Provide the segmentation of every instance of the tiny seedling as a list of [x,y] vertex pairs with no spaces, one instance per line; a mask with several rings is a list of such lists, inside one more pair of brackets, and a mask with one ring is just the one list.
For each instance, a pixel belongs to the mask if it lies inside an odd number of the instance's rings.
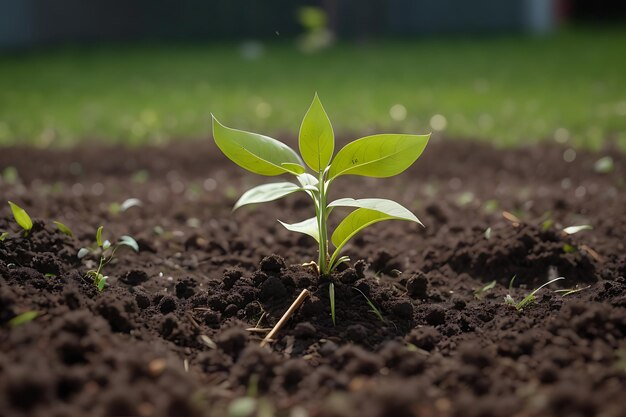
[[577,288],[562,289],[558,289],[554,291],[555,293],[559,294],[563,297],[591,288],[590,284],[589,286]]
[[[407,209],[394,201],[376,198],[355,199],[343,198],[328,203],[328,197],[331,184],[341,176],[352,175],[380,178],[395,176],[410,167],[419,157],[428,143],[429,135],[383,134],[363,137],[348,144],[334,156],[335,140],[332,125],[319,99],[317,93],[301,124],[299,135],[299,145],[301,157],[290,147],[279,141],[269,137],[226,127],[213,117],[213,134],[216,144],[225,155],[239,166],[254,173],[267,176],[286,174],[294,175],[298,183],[284,182],[265,184],[253,188],[244,193],[235,204],[234,209],[250,204],[273,201],[297,192],[304,192],[311,198],[315,216],[300,222],[291,224],[280,222],[288,230],[309,235],[318,242],[318,255],[317,268],[320,274],[329,275],[340,263],[349,261],[349,257],[341,256],[342,249],[358,232],[375,223],[387,220],[405,220],[421,224],[417,217]],[[330,239],[335,248],[331,255],[329,251],[328,218],[335,207],[346,207],[355,209],[337,226]],[[313,172],[307,174],[307,166]]]
[[367,303],[371,309],[371,312],[376,315],[376,316],[381,322],[385,323],[386,321],[383,316],[381,312],[365,294],[364,292],[359,289],[355,287],[352,288],[354,289],[360,293],[365,299]]
[[30,232],[33,226],[32,220],[25,210],[16,204],[10,201],[7,201],[10,207],[13,215],[16,222],[24,231],[24,235],[27,236]]
[[12,327],[16,327],[22,325],[35,319],[39,314],[37,311],[27,311],[25,312],[20,314],[14,317],[10,320],[9,321],[9,325]]
[[505,298],[505,303],[514,307],[519,311],[523,310],[526,307],[530,304],[536,302],[536,294],[543,288],[557,281],[565,279],[563,277],[557,277],[545,283],[534,290],[521,300],[522,301],[516,302],[513,297],[509,293]]
[[0,232],[0,242],[4,241],[9,235],[9,233],[7,232]]
[[73,233],[71,229],[60,221],[54,221],[52,222],[56,225],[60,232],[70,237],[73,237]]
[[496,280],[493,280],[482,287],[475,290],[474,295],[477,299],[481,299],[487,292],[494,288],[496,284]]
[[110,241],[102,239],[103,226],[101,226],[97,229],[96,236],[96,246],[93,248],[81,248],[76,256],[81,259],[89,254],[93,253],[99,256],[99,264],[97,269],[88,271],[86,275],[93,280],[93,284],[97,287],[98,291],[103,291],[108,277],[103,274],[103,268],[114,259],[114,255],[119,248],[123,246],[128,246],[138,253],[139,249],[137,242],[131,237],[126,235],[121,237],[113,246]]
[[511,291],[513,287],[515,281],[517,277],[516,273],[511,279],[509,283],[508,290]]
[[336,317],[335,300],[335,296],[334,283],[331,282],[329,285],[329,295],[331,312],[331,316],[333,324],[334,325],[336,325]]

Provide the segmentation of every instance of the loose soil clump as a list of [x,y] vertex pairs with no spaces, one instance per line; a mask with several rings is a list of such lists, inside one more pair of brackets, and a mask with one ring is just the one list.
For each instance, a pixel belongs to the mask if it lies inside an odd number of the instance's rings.
[[[386,222],[360,234],[345,250],[354,261],[333,276],[319,279],[311,267],[301,265],[316,258],[314,240],[284,230],[274,219],[295,222],[311,216],[305,196],[295,195],[280,201],[231,213],[231,206],[241,192],[255,184],[206,143],[189,142],[135,149],[89,147],[69,150],[3,149],[0,153],[0,171],[12,165],[19,175],[15,181],[0,180],[1,199],[16,201],[36,220],[30,236],[20,235],[7,206],[0,208],[0,231],[12,231],[0,245],[0,416],[244,416],[242,398],[255,398],[253,415],[328,417],[369,416],[626,416],[621,398],[626,382],[626,214],[626,156],[617,152],[578,152],[574,162],[563,161],[563,147],[544,145],[519,150],[499,150],[473,142],[434,142],[409,172],[383,182],[355,177],[338,180],[334,197],[379,197],[397,200],[417,214],[427,228],[403,222]],[[140,254],[121,249],[105,272],[110,278],[102,293],[84,276],[92,261],[75,256],[80,248],[92,243],[101,223],[109,240],[128,234],[138,239]],[[271,348],[260,348],[259,342],[304,288],[312,294],[275,338]],[[520,312],[503,301],[508,294],[518,301],[547,280],[562,275],[565,279],[537,293],[537,301]],[[609,153],[616,169],[604,174],[594,171],[594,161]],[[34,320],[12,328],[8,321],[29,309],[40,313]],[[330,316],[328,284],[335,282],[336,326]],[[59,220],[74,229],[73,239],[57,231],[51,220]],[[594,229],[567,236],[564,226],[591,224]],[[121,212],[118,205],[128,198],[138,198],[143,204]],[[552,291],[560,287],[581,289],[568,295]],[[384,321],[374,314],[364,295],[381,311]],[[495,279],[493,289],[478,291]]]

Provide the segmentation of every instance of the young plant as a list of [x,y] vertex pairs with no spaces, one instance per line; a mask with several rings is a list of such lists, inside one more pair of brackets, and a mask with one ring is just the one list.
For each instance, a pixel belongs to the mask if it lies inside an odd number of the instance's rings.
[[[509,293],[505,298],[505,303],[514,307],[519,311],[523,310],[527,306],[532,303],[536,301],[536,294],[543,288],[557,281],[564,279],[564,277],[559,277],[551,280],[543,284],[534,290],[517,303]],[[513,279],[511,282],[511,287],[512,285]]]
[[10,207],[13,215],[16,222],[24,231],[24,235],[27,236],[30,232],[32,230],[33,224],[32,220],[25,210],[16,204],[10,201],[7,201]]
[[494,280],[475,290],[474,294],[475,298],[480,299],[489,291],[494,288],[495,288],[496,284],[496,280]]
[[77,256],[81,259],[91,253],[99,254],[99,264],[97,269],[88,271],[86,275],[89,278],[93,279],[93,284],[97,287],[98,291],[103,291],[108,277],[103,274],[103,268],[114,259],[114,255],[119,248],[123,246],[128,246],[138,253],[139,249],[137,242],[131,237],[126,235],[121,237],[119,241],[112,245],[110,241],[102,239],[103,226],[101,226],[97,229],[96,236],[96,248],[81,248],[79,251]]
[[9,320],[9,324],[11,327],[15,327],[20,326],[33,320],[38,317],[39,313],[35,311],[30,310],[32,311],[27,311],[16,316]]
[[[388,220],[405,220],[421,224],[417,217],[407,209],[394,201],[376,198],[357,199],[343,198],[330,202],[328,197],[331,184],[341,176],[355,175],[379,178],[391,177],[404,171],[419,158],[427,144],[430,135],[382,134],[364,137],[348,144],[333,157],[335,144],[332,125],[319,99],[317,93],[302,122],[299,134],[299,147],[302,158],[292,149],[280,141],[266,136],[229,128],[223,125],[213,116],[213,135],[216,144],[227,157],[241,167],[257,174],[268,176],[277,176],[283,174],[293,175],[298,182],[282,182],[260,185],[244,193],[236,203],[234,209],[249,204],[273,201],[296,192],[304,192],[311,198],[315,216],[297,223],[280,223],[289,230],[309,235],[317,241],[319,245],[317,267],[321,275],[330,274],[340,263],[349,261],[348,257],[341,255],[342,250],[349,240],[366,227],[378,222]],[[335,207],[347,207],[355,209],[339,224],[330,237],[330,241],[334,246],[334,252],[329,251],[328,217]],[[313,172],[308,174],[307,167]]]
[[73,237],[73,233],[71,229],[66,225],[59,221],[53,221],[53,222],[57,227],[60,232],[70,237]]

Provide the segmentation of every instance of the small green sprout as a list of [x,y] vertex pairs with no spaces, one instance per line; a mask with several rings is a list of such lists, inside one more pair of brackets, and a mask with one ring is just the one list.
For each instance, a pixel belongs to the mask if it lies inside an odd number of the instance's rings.
[[0,235],[0,242],[4,241],[9,235],[9,233],[7,232],[1,232]]
[[590,285],[588,286],[579,288],[559,289],[555,290],[554,292],[561,295],[563,297],[588,289],[592,286]]
[[33,226],[32,220],[25,210],[16,204],[10,201],[7,201],[10,207],[15,220],[20,227],[24,230],[24,235],[28,235],[31,230]]
[[384,323],[386,322],[381,312],[365,294],[364,292],[359,289],[355,287],[352,288],[354,289],[360,293],[365,299],[367,303],[370,307],[371,308],[371,312],[376,315],[379,320]]
[[335,300],[335,296],[334,283],[331,282],[329,285],[329,296],[330,300],[331,316],[333,324],[334,325],[336,325],[336,321]]
[[9,325],[12,327],[16,327],[22,325],[31,321],[35,319],[39,314],[37,311],[27,311],[25,312],[20,314],[14,317],[10,320],[9,321]]
[[[303,192],[311,198],[315,216],[300,222],[291,224],[280,222],[289,230],[309,235],[318,242],[318,271],[323,275],[329,275],[341,262],[346,262],[347,258],[341,256],[341,251],[351,238],[370,225],[384,220],[403,220],[422,224],[414,214],[394,201],[376,198],[354,199],[345,197],[328,203],[329,187],[339,176],[350,175],[384,178],[397,175],[409,168],[419,157],[427,145],[430,135],[384,134],[364,137],[348,144],[334,156],[335,142],[332,125],[319,99],[317,93],[302,122],[299,134],[299,145],[301,157],[292,149],[281,142],[269,137],[226,127],[213,117],[213,135],[216,144],[225,155],[239,166],[254,173],[267,176],[294,175],[298,183],[284,182],[260,185],[244,193],[235,205],[235,209],[245,205],[273,201],[297,192]],[[331,255],[329,250],[328,217],[335,207],[346,207],[355,209],[337,226],[330,239],[335,248]],[[307,165],[314,174],[307,173]]]
[[573,253],[577,251],[577,248],[571,244],[565,243],[563,246],[563,252],[566,253]]
[[517,303],[509,293],[505,298],[505,303],[514,307],[519,311],[523,310],[527,306],[536,301],[536,295],[538,291],[547,286],[557,281],[565,279],[563,277],[557,277],[543,284],[534,290]]
[[71,229],[60,221],[54,221],[52,222],[56,225],[60,232],[70,237],[73,237],[73,233]]
[[93,280],[93,284],[97,287],[98,291],[103,291],[108,277],[103,274],[103,268],[112,261],[116,252],[120,247],[125,246],[132,248],[135,252],[139,252],[139,246],[135,239],[126,235],[121,237],[116,244],[112,245],[110,241],[102,239],[103,226],[101,226],[97,229],[96,236],[96,248],[81,248],[76,256],[81,259],[91,253],[95,253],[99,255],[99,264],[97,270],[88,270],[86,276]]
[[511,291],[513,287],[515,281],[517,277],[516,273],[511,279],[509,283],[508,290]]
[[474,296],[478,299],[482,298],[482,296],[490,290],[494,288],[496,284],[496,280],[493,280],[482,287],[478,289],[474,292]]

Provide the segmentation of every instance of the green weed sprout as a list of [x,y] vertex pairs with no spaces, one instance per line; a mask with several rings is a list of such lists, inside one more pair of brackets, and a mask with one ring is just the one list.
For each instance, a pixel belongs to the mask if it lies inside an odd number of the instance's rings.
[[80,260],[91,253],[95,253],[99,255],[99,264],[97,269],[93,270],[89,270],[85,275],[93,280],[93,284],[97,287],[98,291],[103,291],[108,277],[103,274],[103,268],[114,259],[114,255],[119,248],[123,246],[128,246],[138,253],[139,249],[136,240],[131,237],[126,235],[121,237],[119,241],[112,245],[110,241],[102,239],[103,226],[101,226],[97,229],[96,236],[96,248],[81,248],[77,255]]
[[73,233],[71,229],[66,225],[59,221],[53,221],[53,222],[57,227],[60,232],[70,237],[73,237]]
[[[526,307],[530,304],[536,301],[536,294],[543,288],[557,281],[565,279],[563,277],[559,277],[551,280],[543,284],[534,290],[517,303],[509,293],[505,298],[505,303],[514,307],[519,311],[523,310]],[[511,283],[512,286],[513,279]]]
[[485,294],[496,286],[496,280],[494,280],[477,289],[474,293],[475,298],[480,299],[481,299],[484,294],[485,296]]
[[40,314],[36,311],[27,311],[25,312],[20,314],[14,317],[10,320],[9,321],[9,325],[12,327],[17,327],[29,322],[35,319]]
[[25,210],[16,204],[10,201],[7,201],[10,207],[13,215],[16,222],[24,231],[24,235],[27,236],[30,232],[32,230],[33,224],[32,220]]
[[[376,198],[357,199],[343,198],[328,203],[329,188],[334,181],[343,175],[355,175],[379,178],[395,176],[406,170],[420,157],[431,135],[383,134],[363,137],[350,143],[334,155],[335,140],[332,125],[319,99],[317,93],[301,124],[299,135],[299,145],[301,157],[292,149],[278,140],[262,135],[229,128],[213,117],[213,136],[218,147],[228,158],[241,167],[254,173],[266,176],[289,174],[295,176],[297,182],[281,182],[261,185],[246,191],[235,204],[234,209],[250,204],[274,201],[296,192],[305,192],[312,200],[316,216],[294,224],[279,222],[288,230],[309,235],[319,243],[317,267],[320,274],[329,275],[340,263],[349,261],[348,257],[339,255],[349,240],[366,227],[378,222],[388,220],[404,220],[422,224],[414,214],[394,201]],[[337,226],[330,239],[335,248],[333,252],[329,253],[328,222],[329,216],[335,207],[347,207],[355,209]],[[307,167],[313,172],[308,174]]]

